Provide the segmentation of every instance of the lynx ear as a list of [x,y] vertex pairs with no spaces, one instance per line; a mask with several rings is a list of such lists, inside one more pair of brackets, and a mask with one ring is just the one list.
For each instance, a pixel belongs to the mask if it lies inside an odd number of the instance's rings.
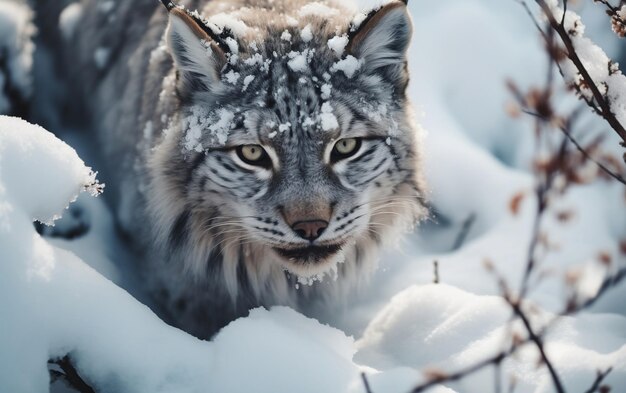
[[227,61],[226,54],[219,44],[212,36],[208,28],[198,19],[192,16],[182,8],[170,8],[169,13],[169,26],[166,34],[168,47],[174,59],[175,64],[178,71],[182,89],[186,92],[199,91],[197,90],[208,91],[213,90],[220,82],[220,72]]
[[353,25],[350,29],[351,31],[349,44],[347,50],[356,57],[362,60],[362,70],[371,73],[380,69],[396,82],[405,84],[403,80],[407,78],[405,74],[406,53],[412,34],[412,23],[404,1],[393,1],[378,9],[371,11],[358,26]]

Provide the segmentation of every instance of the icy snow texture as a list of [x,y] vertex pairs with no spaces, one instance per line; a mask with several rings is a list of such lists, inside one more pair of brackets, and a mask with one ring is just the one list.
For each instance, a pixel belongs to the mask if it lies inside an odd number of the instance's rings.
[[308,23],[301,31],[301,39],[306,43],[310,42],[312,40],[313,36],[310,23],[309,25]]
[[224,13],[218,13],[208,18],[208,22],[213,27],[217,27],[216,31],[220,33],[226,28],[239,37],[245,36],[249,31],[250,29],[244,22],[232,15]]
[[341,36],[336,36],[328,40],[327,44],[329,48],[333,50],[337,55],[339,58],[343,55],[345,48],[346,47],[348,43],[348,38],[345,34]]
[[[231,110],[223,107],[210,112],[205,107],[195,106],[190,109],[191,113],[181,119],[181,125],[185,133],[185,138],[184,149],[190,151],[202,152],[207,146],[203,146],[202,140],[206,134],[210,137],[208,141],[211,144],[224,145],[227,140],[230,130],[234,128],[234,121],[235,113]],[[237,79],[240,77],[237,72]]]
[[320,118],[321,126],[324,131],[329,131],[335,129],[339,126],[336,116],[333,113],[333,107],[327,102],[323,102],[321,109]]
[[26,6],[9,0],[0,0],[0,58],[6,69],[0,68],[0,114],[7,113],[12,109],[8,98],[5,94],[6,88],[10,86],[18,92],[24,100],[30,96],[32,88],[31,70],[33,62],[33,54],[35,47],[32,41],[35,29],[32,23],[33,12]]
[[225,81],[233,85],[236,84],[240,77],[240,74],[232,70],[231,69],[228,73],[224,74]]
[[312,15],[319,17],[327,17],[335,15],[339,13],[339,11],[324,4],[319,2],[313,2],[303,6],[298,12],[299,16],[303,17],[307,16]]
[[284,30],[281,35],[281,40],[282,40],[290,42],[292,37],[288,30]]
[[352,78],[354,74],[360,67],[362,63],[358,59],[351,55],[347,55],[345,59],[340,60],[331,66],[331,71],[333,72],[342,71],[348,78]]
[[249,75],[245,77],[243,81],[243,86],[242,91],[246,91],[249,85],[255,78],[255,76],[253,75]]
[[298,72],[302,72],[308,69],[308,67],[305,54],[299,53],[291,52],[294,53],[293,57],[288,62],[288,66],[294,71]]
[[321,97],[323,100],[327,100],[330,98],[332,90],[332,85],[327,83],[325,84],[323,84],[320,89],[321,93]]

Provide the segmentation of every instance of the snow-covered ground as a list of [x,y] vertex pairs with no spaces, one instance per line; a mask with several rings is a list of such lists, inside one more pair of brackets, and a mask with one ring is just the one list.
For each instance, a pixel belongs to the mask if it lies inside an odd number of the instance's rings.
[[[0,392],[42,392],[49,388],[47,360],[70,353],[80,374],[101,392],[366,392],[359,373],[366,372],[373,393],[408,391],[435,369],[451,371],[473,364],[504,348],[511,331],[523,331],[520,326],[507,324],[512,312],[500,296],[495,278],[485,270],[484,261],[488,259],[513,287],[521,282],[534,215],[532,163],[533,136],[531,119],[512,119],[504,108],[511,99],[504,82],[510,78],[523,87],[543,84],[547,60],[535,28],[517,2],[498,0],[411,1],[415,32],[409,56],[412,80],[409,91],[427,135],[422,149],[435,217],[382,256],[381,267],[368,287],[340,307],[320,316],[320,322],[283,307],[253,310],[248,317],[233,322],[209,342],[200,341],[163,323],[144,305],[124,290],[133,290],[127,279],[128,257],[115,233],[112,217],[102,199],[91,196],[96,190],[93,175],[73,150],[50,133],[20,120],[0,117]],[[564,278],[567,273],[582,272],[579,289],[593,295],[607,267],[599,262],[609,254],[614,269],[626,260],[619,243],[626,239],[626,202],[624,186],[601,179],[572,188],[546,213],[542,227],[557,247],[540,260],[543,280],[533,285],[529,296],[536,305],[532,319],[538,324],[564,308],[567,291]],[[577,392],[589,388],[598,371],[613,367],[606,381],[616,393],[626,389],[626,286],[622,284],[586,313],[561,319],[548,333],[546,349],[568,391]],[[518,392],[548,392],[554,390],[545,368],[538,366],[538,352],[531,344],[502,364],[501,375],[505,387],[514,377]],[[581,10],[588,34],[612,56],[619,54],[619,42],[611,34],[607,17],[590,1]],[[81,214],[91,225],[88,232],[72,241],[38,235],[31,221],[49,222],[63,213],[64,217],[53,229],[61,231]],[[462,381],[436,388],[432,392],[491,392],[494,388],[494,367],[488,367]],[[27,12],[5,11],[6,0],[0,0],[0,21],[12,16],[18,31],[28,35]],[[89,163],[90,157],[78,133],[63,132],[59,135]],[[470,216],[476,217],[462,246],[454,250],[455,240]],[[620,151],[615,137],[608,132],[602,148],[617,155]],[[18,59],[27,68],[33,51],[23,44]],[[526,193],[516,215],[510,209],[511,198],[521,192]],[[590,130],[603,129],[602,123],[589,114]],[[440,284],[433,284],[433,263],[437,260]],[[563,211],[574,212],[566,223],[556,216]],[[18,47],[11,38],[2,40],[1,46]],[[574,101],[563,98],[563,108]]]

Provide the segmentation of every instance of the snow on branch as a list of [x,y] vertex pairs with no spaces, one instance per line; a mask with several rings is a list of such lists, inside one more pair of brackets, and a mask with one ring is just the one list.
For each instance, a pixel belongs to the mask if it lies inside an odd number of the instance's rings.
[[[563,1],[563,8],[559,7],[556,0],[535,0],[541,9],[548,22],[550,29],[560,37],[564,48],[551,48],[551,56],[559,64],[559,68],[565,80],[594,111],[604,118],[607,123],[620,137],[622,146],[626,148],[626,130],[623,125],[626,120],[626,78],[619,69],[616,63],[607,56],[604,51],[584,35],[585,26],[577,14],[567,9],[567,0]],[[612,24],[623,22],[621,8],[614,13],[618,19]],[[549,36],[539,25],[535,19],[535,24],[545,38]],[[529,8],[525,0],[518,0],[528,12]],[[604,5],[609,4],[600,0]],[[623,159],[626,163],[626,154]]]
[[599,3],[605,6],[607,15],[609,15],[611,19],[611,26],[613,30],[618,36],[622,38],[626,36],[626,5],[623,4],[623,1],[620,1],[620,7],[614,6],[607,0],[593,0],[594,2]]

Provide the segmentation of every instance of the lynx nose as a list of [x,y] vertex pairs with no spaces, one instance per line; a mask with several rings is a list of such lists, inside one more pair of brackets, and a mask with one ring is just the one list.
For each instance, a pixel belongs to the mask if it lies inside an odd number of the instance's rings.
[[328,226],[329,222],[322,220],[307,220],[305,221],[299,221],[293,224],[292,228],[300,237],[310,241],[314,241],[316,239],[320,237],[323,232]]

